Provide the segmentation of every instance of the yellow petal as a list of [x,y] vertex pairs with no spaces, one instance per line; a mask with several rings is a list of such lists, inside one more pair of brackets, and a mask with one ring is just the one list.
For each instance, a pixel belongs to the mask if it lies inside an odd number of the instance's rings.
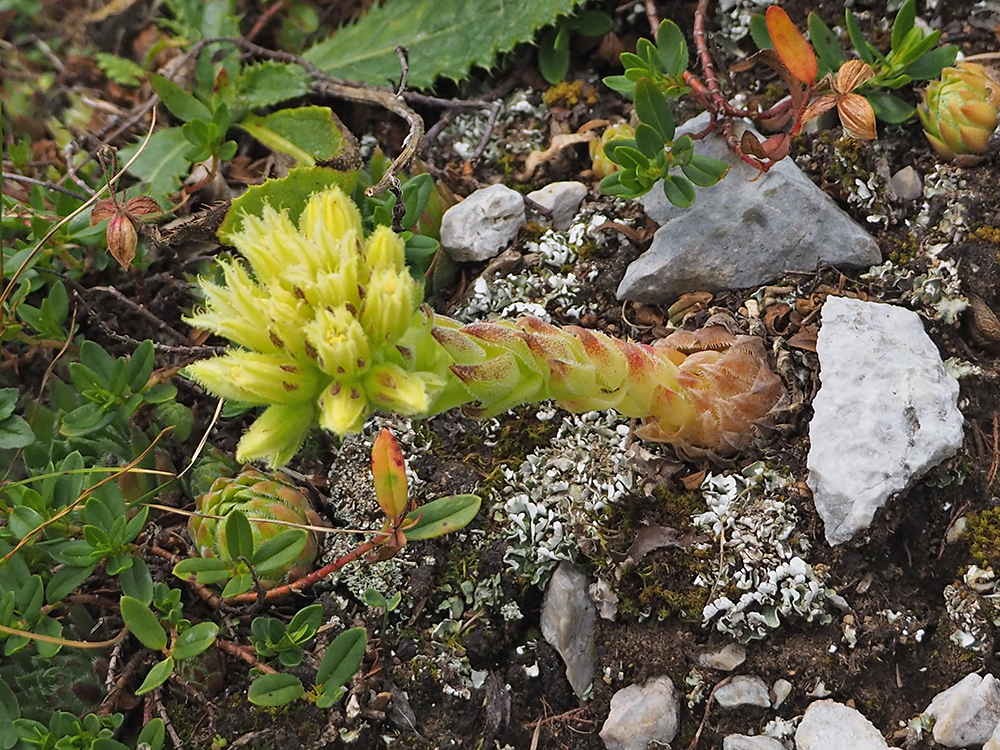
[[214,395],[256,405],[293,404],[314,400],[326,380],[315,367],[301,364],[284,356],[242,351],[234,351],[225,355],[200,361],[185,368],[185,375],[199,383]]
[[357,383],[345,383],[335,380],[321,395],[319,401],[319,426],[340,436],[360,431],[369,412],[369,405],[363,389]]
[[316,411],[315,403],[305,403],[292,406],[282,405],[271,406],[262,413],[242,437],[237,448],[237,460],[244,462],[263,460],[273,469],[286,464],[292,459],[304,440],[309,428],[313,425]]

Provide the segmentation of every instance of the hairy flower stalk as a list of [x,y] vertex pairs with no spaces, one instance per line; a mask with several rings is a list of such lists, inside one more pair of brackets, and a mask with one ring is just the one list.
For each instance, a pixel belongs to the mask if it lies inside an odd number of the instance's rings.
[[216,395],[268,407],[239,442],[239,460],[264,459],[274,467],[289,462],[314,423],[338,435],[357,432],[374,409],[424,417],[460,406],[475,416],[490,416],[520,404],[552,399],[573,412],[612,408],[626,416],[642,418],[641,437],[725,454],[746,446],[754,424],[770,411],[782,394],[781,382],[769,369],[759,339],[730,336],[715,348],[695,344],[696,352],[669,345],[656,347],[627,342],[580,328],[559,328],[528,316],[517,321],[464,325],[420,307],[421,289],[405,268],[403,240],[383,226],[364,241],[359,212],[339,187],[313,194],[295,225],[286,213],[267,207],[260,217],[246,215],[240,230],[225,237],[251,265],[253,276],[238,262],[222,261],[225,286],[201,279],[207,309],[192,316],[188,322],[227,337],[241,348],[187,367],[187,374]]
[[929,142],[942,157],[949,159],[960,157],[977,157],[987,153],[989,140],[998,125],[998,111],[1000,107],[1000,80],[996,72],[976,63],[960,62],[954,67],[943,68],[940,80],[932,82],[924,93],[924,101],[916,110]]

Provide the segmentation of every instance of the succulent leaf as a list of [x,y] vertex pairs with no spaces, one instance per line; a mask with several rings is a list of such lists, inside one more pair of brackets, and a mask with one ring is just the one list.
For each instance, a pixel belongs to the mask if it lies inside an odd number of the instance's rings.
[[929,142],[942,157],[949,160],[964,156],[981,156],[987,152],[989,139],[997,126],[1000,107],[1000,79],[995,72],[976,63],[960,62],[954,67],[944,68],[940,80],[932,81],[924,93],[924,100],[916,110]]

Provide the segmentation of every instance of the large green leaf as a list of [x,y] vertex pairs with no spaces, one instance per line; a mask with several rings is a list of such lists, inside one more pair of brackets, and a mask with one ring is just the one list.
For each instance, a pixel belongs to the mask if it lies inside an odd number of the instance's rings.
[[[166,207],[170,204],[168,197],[180,189],[181,179],[190,169],[190,162],[183,156],[192,145],[184,136],[179,126],[159,131],[153,134],[146,148],[129,169],[130,173],[149,185],[149,194],[160,202],[161,206]],[[138,149],[139,143],[122,149],[118,156],[124,165]]]
[[389,0],[381,6],[374,8],[355,24],[341,29],[328,39],[313,46],[303,56],[329,75],[381,86],[400,78],[400,63],[394,47],[401,45],[409,51],[409,86],[416,89],[431,87],[439,76],[460,81],[472,66],[490,67],[497,54],[511,50],[517,43],[531,41],[539,28],[552,24],[559,16],[569,14],[581,0],[537,0],[527,3],[516,0]]
[[302,166],[311,166],[317,161],[331,161],[336,158],[352,161],[356,158],[357,148],[352,139],[346,136],[344,128],[339,119],[328,107],[316,106],[306,106],[292,109],[283,109],[265,116],[248,115],[238,125],[269,148],[291,155]]

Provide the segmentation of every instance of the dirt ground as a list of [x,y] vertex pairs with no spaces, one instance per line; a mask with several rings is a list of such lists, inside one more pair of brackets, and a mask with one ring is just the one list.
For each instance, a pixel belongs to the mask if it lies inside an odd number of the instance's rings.
[[[690,588],[684,549],[655,550],[623,574],[619,596],[671,614],[661,620],[620,612],[615,621],[599,620],[596,635],[597,672],[591,699],[581,705],[567,683],[561,659],[539,636],[540,589],[510,575],[499,546],[479,547],[472,533],[422,544],[414,559],[428,561],[405,584],[410,606],[382,632],[381,613],[363,606],[339,584],[318,587],[307,598],[279,608],[279,614],[315,598],[345,622],[368,626],[371,647],[363,670],[351,685],[356,707],[262,710],[247,703],[248,667],[230,659],[224,689],[203,703],[180,695],[165,700],[174,727],[191,747],[210,747],[214,737],[226,738],[229,748],[380,748],[388,746],[412,748],[519,748],[600,750],[599,732],[615,690],[666,673],[680,686],[692,667],[692,654],[729,642],[670,598]],[[777,709],[683,707],[675,748],[690,747],[704,718],[697,748],[719,748],[728,733],[758,733],[770,719],[799,717],[817,694],[856,706],[896,747],[933,747],[928,739],[909,739],[903,728],[939,692],[971,672],[996,672],[1000,667],[991,645],[977,653],[954,645],[943,593],[973,562],[968,541],[944,541],[955,519],[995,508],[1000,402],[999,344],[973,324],[968,313],[960,326],[928,320],[926,326],[944,358],[956,357],[980,369],[961,380],[960,405],[966,421],[963,449],[877,513],[868,538],[832,549],[824,543],[821,522],[805,492],[794,497],[800,529],[814,541],[809,562],[826,568],[828,581],[851,605],[828,625],[788,621],[766,638],[747,645],[748,658],[737,672],[793,683],[792,695]],[[931,247],[948,242],[940,257],[957,262],[963,292],[978,295],[987,307],[1000,311],[1000,162],[995,153],[973,170],[946,169],[943,190],[927,201],[855,200],[856,178],[884,188],[884,176],[911,164],[923,175],[938,174],[939,164],[915,120],[899,126],[881,126],[875,144],[848,143],[837,130],[799,136],[792,155],[813,179],[878,240],[884,258],[918,274],[926,270]],[[511,418],[511,432],[488,447],[483,426],[458,414],[446,414],[420,427],[433,437],[430,452],[409,458],[428,487],[441,494],[482,489],[497,470],[552,437],[553,428],[526,409]],[[593,49],[575,51],[568,80],[583,82],[583,101],[557,100],[537,122],[514,121],[493,133],[498,144],[517,139],[529,124],[544,136],[575,131],[590,120],[624,115],[628,107],[598,81],[615,70]],[[652,497],[637,494],[611,516],[620,526],[603,551],[577,560],[586,569],[599,570],[610,553],[625,553],[643,522],[685,529],[699,500],[680,481],[711,466],[684,462]],[[643,248],[613,241],[581,262],[600,273],[588,292],[600,313],[586,326],[649,340],[666,311],[616,301],[613,293],[627,265]],[[798,348],[792,366],[805,398],[773,438],[736,462],[741,465],[762,459],[804,481],[810,397],[819,386],[816,354]],[[118,291],[174,327],[184,329],[179,316],[194,303],[179,248],[153,264],[145,279],[116,279]],[[441,618],[442,584],[453,583],[456,569],[475,582],[500,575],[498,591],[521,610],[524,619],[507,622],[493,609],[465,614],[461,633],[433,643],[428,630]],[[502,164],[463,165],[446,138],[419,155],[459,195],[500,179],[515,185],[523,152]],[[813,276],[777,280],[774,286],[792,286],[796,299],[818,299],[833,289],[874,300],[897,301],[902,293],[897,286],[823,268]],[[548,87],[532,66],[517,63],[525,48],[488,76],[480,71],[464,86],[443,85],[442,95],[470,96],[495,88],[523,91],[536,106]],[[918,3],[918,15],[931,19],[967,54],[996,50],[997,36],[968,22],[972,2],[940,2],[935,12]],[[91,292],[100,319],[80,316],[83,332],[117,355],[121,346],[105,332],[126,329],[136,339],[159,336],[130,317],[130,308]],[[405,135],[398,123],[369,108],[344,106],[341,116],[355,134],[373,133],[389,152]],[[559,179],[590,179],[585,146],[543,164],[529,182],[536,187]],[[830,26],[843,22],[842,3],[781,2],[801,28],[809,10],[817,10]],[[444,650],[486,678],[464,696]],[[442,312],[454,307],[482,267],[468,267],[459,284],[437,303]],[[661,13],[689,31],[694,3],[659,3]],[[866,22],[892,16],[882,1],[859,0],[851,6]],[[327,448],[311,465],[296,466],[323,494]],[[763,95],[773,80],[744,73],[733,84]],[[803,323],[792,316],[772,326],[767,336],[788,339]],[[231,450],[245,423],[233,419],[215,443]],[[738,311],[747,294],[737,291],[717,295],[712,304]],[[963,207],[961,226],[942,228],[957,203]],[[484,510],[470,528],[488,533],[492,516]],[[639,230],[649,228],[636,207],[628,218]],[[579,324],[558,309],[548,310],[556,322]],[[194,403],[197,415],[207,418],[215,403]],[[853,649],[843,642],[847,625],[857,629]],[[84,280],[82,294],[104,282],[96,277]],[[639,13],[630,32],[649,32]],[[725,674],[705,671],[708,689]],[[184,400],[195,400],[196,392],[181,385]],[[637,320],[654,321],[640,329],[628,323]],[[533,238],[526,228],[518,248]],[[928,226],[914,225],[923,212]],[[425,111],[429,125],[439,114]],[[697,200],[711,200],[709,188]]]

